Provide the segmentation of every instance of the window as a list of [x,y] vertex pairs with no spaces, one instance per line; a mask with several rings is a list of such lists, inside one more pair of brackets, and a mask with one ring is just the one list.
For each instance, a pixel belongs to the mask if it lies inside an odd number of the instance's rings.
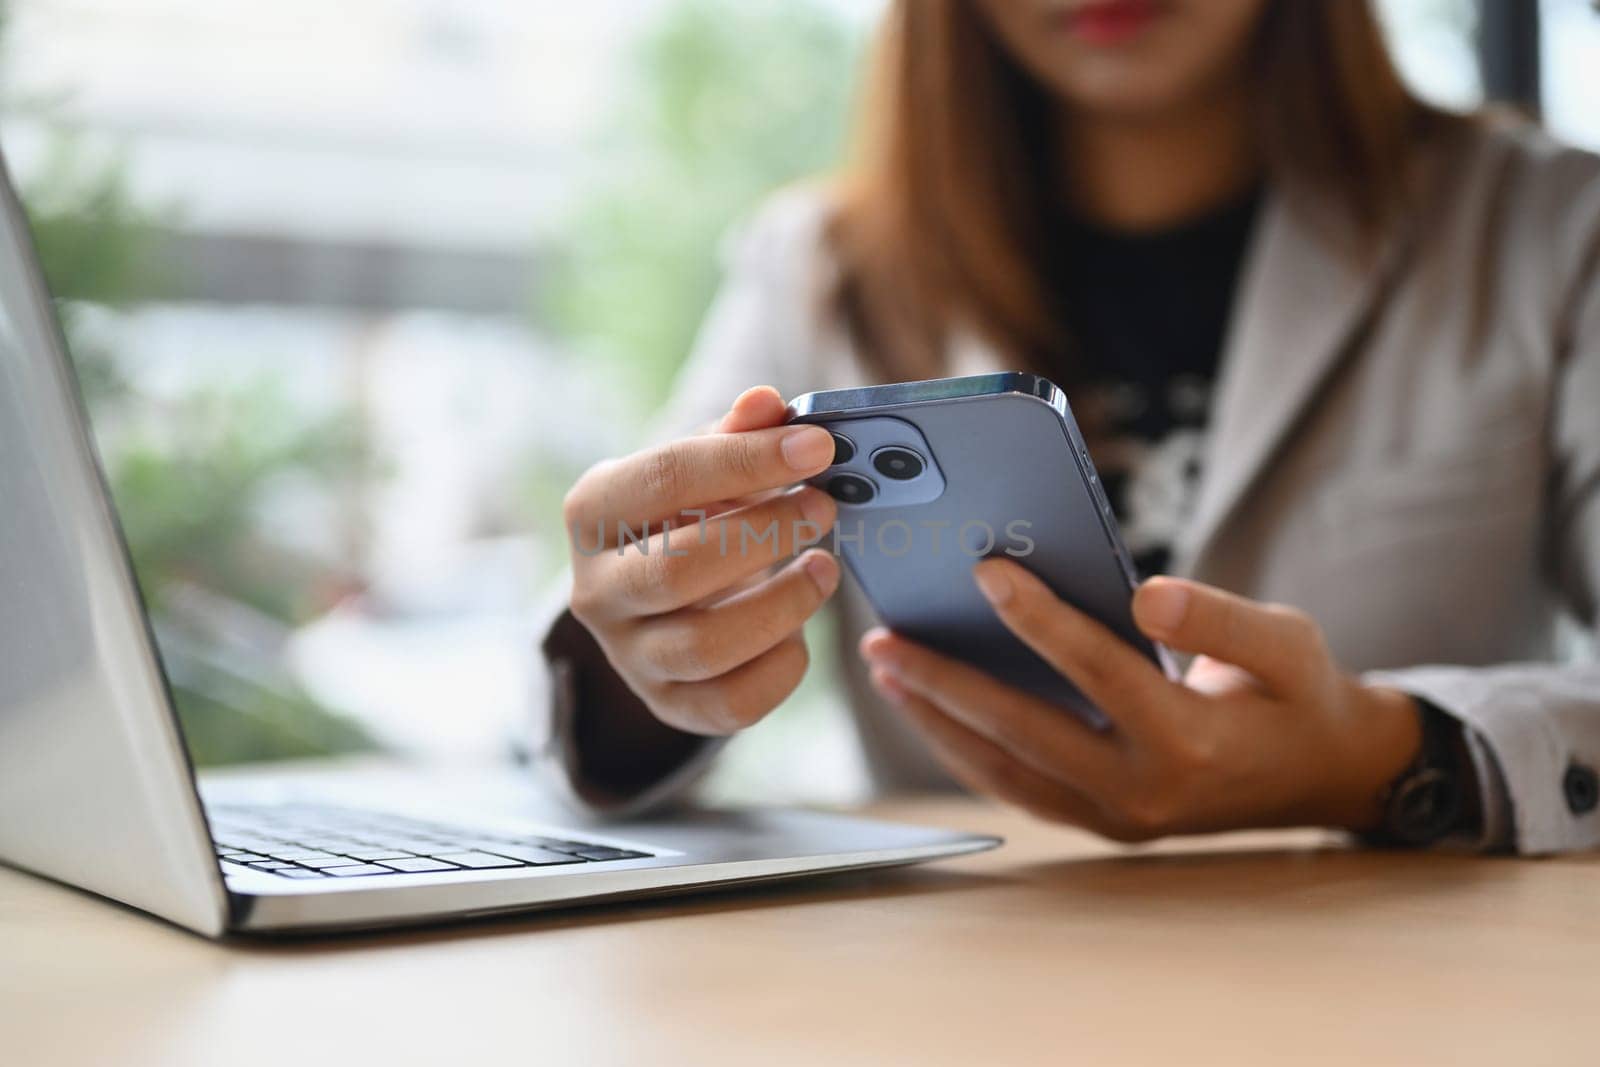
[[1477,0],[1379,0],[1377,5],[1395,61],[1412,90],[1430,102],[1447,108],[1466,109],[1482,103],[1485,94],[1475,46],[1478,17]]
[[722,232],[771,188],[835,160],[862,40],[880,4],[847,0],[343,0],[10,0],[0,31],[0,139],[38,231],[194,755],[202,764],[377,746],[462,754],[502,753],[526,722],[535,605],[566,559],[557,503],[575,474],[594,459],[631,446],[683,355],[716,279],[715,247]]
[[1542,0],[1539,9],[1541,24],[1541,83],[1546,123],[1557,136],[1595,150],[1600,150],[1600,9],[1590,0]]

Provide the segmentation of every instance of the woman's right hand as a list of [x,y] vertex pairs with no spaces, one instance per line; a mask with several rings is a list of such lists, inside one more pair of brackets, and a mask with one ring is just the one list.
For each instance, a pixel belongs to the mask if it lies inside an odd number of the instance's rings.
[[[768,386],[742,394],[713,431],[599,463],[584,474],[565,497],[564,516],[574,564],[570,611],[593,634],[613,668],[659,720],[700,735],[727,735],[761,720],[797,687],[809,662],[801,627],[838,587],[840,565],[826,550],[807,548],[832,529],[837,509],[830,496],[812,487],[786,489],[831,465],[834,447],[828,431],[812,426],[784,426],[785,402]],[[625,540],[624,529],[640,535],[648,524],[649,538],[641,545]]]

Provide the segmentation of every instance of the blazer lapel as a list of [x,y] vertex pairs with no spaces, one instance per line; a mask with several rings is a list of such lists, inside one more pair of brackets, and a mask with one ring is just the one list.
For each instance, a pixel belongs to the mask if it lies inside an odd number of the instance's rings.
[[1190,575],[1202,564],[1204,554],[1306,410],[1313,397],[1350,349],[1389,277],[1400,242],[1392,237],[1363,255],[1353,242],[1339,242],[1336,235],[1356,232],[1329,204],[1298,200],[1292,204],[1281,194],[1271,196],[1265,205],[1240,283],[1217,387],[1200,495],[1194,516],[1175,547],[1174,571]]

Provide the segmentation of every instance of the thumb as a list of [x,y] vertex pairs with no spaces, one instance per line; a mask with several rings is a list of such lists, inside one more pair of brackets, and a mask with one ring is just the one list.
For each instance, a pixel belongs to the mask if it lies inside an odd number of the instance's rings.
[[1160,576],[1145,581],[1136,592],[1133,603],[1135,621],[1146,636],[1184,652],[1203,655],[1244,669],[1274,691],[1292,693],[1306,690],[1322,678],[1329,659],[1320,629],[1310,617],[1296,608],[1260,603],[1197,582]]
[[774,387],[763,385],[746,390],[733,403],[728,413],[716,425],[715,432],[734,433],[767,428],[781,425],[787,417],[787,407],[781,396]]

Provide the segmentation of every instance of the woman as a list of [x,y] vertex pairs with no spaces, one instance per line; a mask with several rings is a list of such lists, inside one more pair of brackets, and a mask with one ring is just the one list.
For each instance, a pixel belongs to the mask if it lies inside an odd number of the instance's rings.
[[[1146,573],[1133,607],[1145,633],[1195,657],[1182,684],[1170,682],[1009,560],[983,561],[973,576],[1007,626],[1099,702],[1118,726],[1103,736],[995,679],[878,630],[843,657],[869,762],[887,785],[921,787],[957,780],[1046,817],[1124,840],[1249,826],[1321,824],[1415,845],[1451,838],[1539,853],[1599,843],[1600,668],[1556,662],[1555,625],[1563,613],[1594,629],[1600,589],[1600,162],[1516,125],[1439,114],[1408,97],[1386,56],[1370,7],[1347,0],[900,0],[888,15],[856,169],[832,187],[780,196],[750,228],[671,409],[678,426],[716,427],[591,469],[568,495],[568,530],[708,511],[831,523],[835,506],[819,491],[786,489],[829,465],[832,444],[821,430],[783,426],[783,395],[883,380],[1027,367],[1066,386]],[[799,626],[826,602],[838,602],[851,645],[870,618],[828,554],[813,548],[774,573],[680,530],[664,553],[575,552],[570,607],[544,640],[554,679],[546,754],[555,777],[591,806],[633,810],[684,787],[725,735],[755,724],[796,686],[808,664]]]

